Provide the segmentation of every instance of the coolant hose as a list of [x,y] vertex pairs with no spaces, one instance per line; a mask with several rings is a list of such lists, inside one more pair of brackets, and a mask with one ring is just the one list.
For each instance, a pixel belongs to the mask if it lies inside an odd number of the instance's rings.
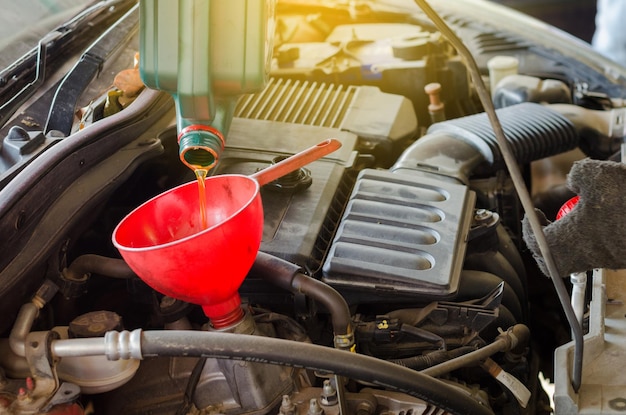
[[63,272],[66,278],[74,280],[82,280],[85,275],[93,273],[113,278],[128,279],[136,277],[136,275],[123,259],[112,258],[90,254],[86,254],[76,258]]
[[285,290],[295,293],[301,293],[315,300],[324,305],[330,314],[335,337],[335,346],[344,349],[351,348],[354,342],[350,310],[344,298],[332,287],[301,272],[301,267],[295,264],[262,252],[258,252],[254,263],[250,271],[249,275],[262,278]]
[[218,332],[184,331],[148,331],[136,330],[132,332],[108,332],[104,338],[55,340],[51,343],[51,353],[58,357],[74,355],[105,355],[110,359],[137,357],[141,358],[173,356],[224,358],[305,368],[332,373],[349,378],[371,383],[421,399],[452,414],[463,415],[493,415],[492,411],[454,387],[421,373],[377,358],[318,345],[268,337]]
[[[390,171],[416,171],[432,173],[453,177],[466,184],[471,173],[491,174],[506,167],[492,127],[486,113],[482,113],[433,124],[429,128],[427,134],[409,147],[392,167]],[[533,103],[524,103],[496,110],[516,161],[522,164],[564,152],[576,148],[579,142],[577,127],[566,117],[549,106]]]

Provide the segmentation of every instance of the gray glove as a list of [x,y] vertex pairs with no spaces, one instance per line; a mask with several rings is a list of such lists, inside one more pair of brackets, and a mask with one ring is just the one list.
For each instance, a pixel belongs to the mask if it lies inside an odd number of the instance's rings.
[[[567,178],[567,186],[580,197],[576,206],[565,216],[554,222],[549,222],[541,211],[537,211],[541,222],[557,268],[561,277],[566,277],[573,273],[599,268],[619,269],[626,268],[626,195],[621,192],[626,189],[626,165],[618,162],[586,159],[575,162]],[[523,238],[542,271],[549,275],[527,217],[522,220]]]

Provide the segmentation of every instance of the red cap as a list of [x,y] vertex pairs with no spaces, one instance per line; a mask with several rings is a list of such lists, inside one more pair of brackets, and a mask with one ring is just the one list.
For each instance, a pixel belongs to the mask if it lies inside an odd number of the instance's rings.
[[575,206],[578,202],[579,200],[579,196],[574,196],[565,203],[562,206],[559,210],[556,216],[557,220],[568,214]]

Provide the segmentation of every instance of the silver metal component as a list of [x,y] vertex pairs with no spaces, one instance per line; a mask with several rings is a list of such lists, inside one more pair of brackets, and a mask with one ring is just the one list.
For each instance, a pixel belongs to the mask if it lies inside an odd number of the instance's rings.
[[493,214],[492,212],[486,209],[477,209],[475,212],[474,217],[474,221],[479,222],[484,222],[488,221],[492,218]]
[[294,415],[295,413],[295,406],[288,395],[283,395],[281,405],[279,411],[280,415]]
[[9,337],[10,347],[15,354],[19,356],[25,356],[25,340],[31,329],[33,323],[39,312],[39,308],[32,301],[23,305],[20,310]]
[[66,403],[71,402],[79,397],[81,390],[79,386],[71,383],[64,382],[60,386],[50,400],[42,410],[42,412],[47,412],[57,405]]
[[109,360],[128,359],[142,359],[141,344],[141,339],[142,329],[137,329],[131,332],[125,331],[118,332],[114,331],[107,332],[103,338],[70,339],[53,341],[51,345],[51,351],[54,356],[61,357],[68,357],[91,356],[105,355]]
[[348,411],[346,391],[344,385],[344,378],[340,376],[336,375],[334,377],[337,395],[337,402],[339,409],[339,415],[348,415]]
[[110,360],[127,359],[131,358],[142,359],[141,344],[141,329],[138,329],[131,332],[127,331],[118,332],[112,331],[106,333],[104,338],[105,346],[105,354]]
[[335,335],[333,340],[334,342],[334,347],[340,349],[349,350],[354,344],[354,334],[353,332],[341,335]]
[[575,273],[570,275],[570,281],[572,285],[571,303],[578,321],[582,328],[584,314],[586,305],[585,303],[587,280],[587,276],[586,272],[581,272],[579,273]]
[[589,330],[584,339],[584,351],[581,384],[578,393],[574,393],[569,382],[571,375],[569,371],[574,357],[574,343],[570,342],[556,349],[555,355],[554,402],[556,415],[589,413],[598,414],[611,414],[626,409],[624,398],[626,397],[626,374],[623,363],[626,359],[626,301],[625,270],[613,271],[602,269],[595,269],[591,282],[591,300],[589,304]]
[[15,402],[16,408],[16,413],[38,413],[49,401],[56,394],[59,383],[53,361],[48,351],[48,346],[51,339],[58,335],[55,332],[49,331],[47,332],[35,332],[27,335],[25,343],[25,355],[32,376],[31,380],[27,380],[27,388],[21,390]]
[[334,388],[329,379],[325,379],[323,383],[322,391],[320,395],[320,401],[321,405],[326,406],[330,406],[334,405],[338,403],[338,397],[337,390]]
[[105,338],[85,338],[83,339],[68,339],[54,340],[51,345],[51,351],[54,356],[59,357],[100,356],[101,355],[105,355]]
[[309,407],[307,413],[307,415],[322,415],[324,414],[324,410],[319,404],[317,400],[318,399],[312,398],[309,402]]

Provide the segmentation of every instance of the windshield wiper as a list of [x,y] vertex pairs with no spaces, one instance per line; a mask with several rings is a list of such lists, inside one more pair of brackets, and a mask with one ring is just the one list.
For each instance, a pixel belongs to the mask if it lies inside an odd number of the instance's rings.
[[137,0],[105,0],[96,3],[87,8],[67,22],[50,32],[39,41],[38,45],[0,73],[0,127],[4,125],[20,106],[42,85],[45,80],[52,62],[56,61],[58,57],[67,53],[71,43],[76,41],[84,44],[84,33],[95,28],[108,19],[117,17],[128,10]]

